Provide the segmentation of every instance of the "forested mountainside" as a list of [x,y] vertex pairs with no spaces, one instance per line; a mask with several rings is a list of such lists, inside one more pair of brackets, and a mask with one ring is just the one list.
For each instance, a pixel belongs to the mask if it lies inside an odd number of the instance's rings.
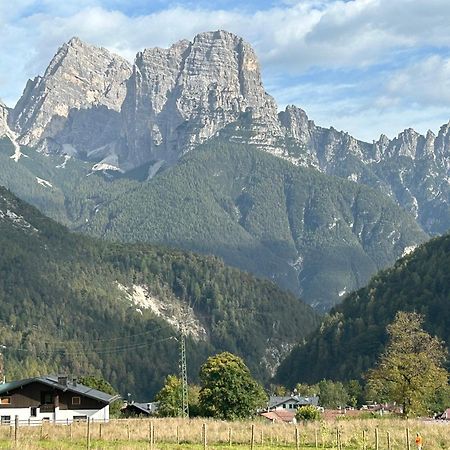
[[[176,165],[147,180],[145,171],[107,179],[97,173],[92,173],[86,163],[65,157],[43,156],[29,149],[17,163],[9,158],[13,146],[5,139],[0,154],[0,182],[56,219],[75,229],[108,239],[132,242],[143,241],[176,246],[222,257],[227,263],[276,281],[279,285],[297,294],[320,310],[325,310],[341,299],[344,294],[364,285],[374,272],[391,264],[406,251],[428,238],[412,218],[387,197],[350,181],[323,175],[315,170],[294,166],[288,162],[250,146],[229,143],[217,138],[190,152]],[[126,178],[143,176],[143,181]]]
[[199,366],[209,355],[224,349],[243,356],[253,372],[260,380],[267,381],[277,364],[295,342],[305,337],[318,324],[318,317],[310,307],[291,295],[281,291],[272,283],[228,267],[219,258],[201,256],[154,246],[114,244],[71,233],[64,227],[45,217],[33,207],[19,200],[4,188],[0,189],[0,340],[4,346],[6,379],[48,373],[69,373],[73,375],[102,375],[123,393],[131,392],[137,398],[149,400],[160,387],[166,374],[178,372],[178,335],[179,321],[184,320],[188,329],[187,349],[190,380],[195,381]]
[[281,365],[276,376],[278,381],[287,385],[293,385],[299,381],[316,382],[322,379],[347,380],[360,377],[367,369],[373,366],[378,356],[383,350],[387,339],[386,326],[393,321],[397,311],[414,311],[424,315],[424,326],[427,331],[443,340],[448,348],[450,347],[450,279],[448,275],[448,268],[450,264],[450,236],[446,235],[423,244],[411,254],[401,259],[391,268],[377,274],[366,287],[348,295],[342,303],[334,308],[324,320],[322,324],[305,343],[296,347]]

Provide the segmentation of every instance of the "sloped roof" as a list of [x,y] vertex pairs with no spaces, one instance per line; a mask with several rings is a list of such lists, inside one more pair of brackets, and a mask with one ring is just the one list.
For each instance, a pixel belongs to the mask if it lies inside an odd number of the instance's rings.
[[77,383],[75,384],[69,381],[65,384],[60,384],[58,381],[58,377],[54,375],[48,375],[14,381],[8,383],[0,384],[0,395],[10,392],[21,387],[35,382],[40,383],[53,388],[58,389],[64,392],[69,391],[109,404],[120,397],[119,395],[111,395],[87,386]]
[[269,399],[269,408],[272,408],[281,405],[286,402],[293,401],[301,405],[311,405],[318,406],[319,401],[319,397],[317,396],[304,397],[296,395],[297,396],[271,396]]
[[295,417],[295,413],[293,411],[277,410],[273,410],[275,411],[265,412],[261,413],[260,415],[272,421],[280,421],[289,423],[293,422]]

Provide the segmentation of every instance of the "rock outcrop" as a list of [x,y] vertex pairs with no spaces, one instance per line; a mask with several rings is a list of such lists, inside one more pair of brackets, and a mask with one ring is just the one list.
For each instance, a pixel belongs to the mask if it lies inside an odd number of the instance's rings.
[[8,115],[9,111],[6,105],[0,100],[0,137],[5,136],[9,130],[9,128],[7,124]]
[[38,76],[33,80],[29,80],[23,94],[11,114],[9,120],[10,126],[18,133],[20,144],[38,147],[44,151],[86,154],[114,142],[119,137],[120,123],[120,109],[126,94],[125,83],[131,73],[131,65],[124,59],[111,53],[105,49],[86,44],[77,38],[73,38],[59,49],[42,77]]
[[[198,34],[192,42],[183,40],[166,49],[156,48],[145,50],[137,55],[132,75],[128,83],[128,93],[122,109],[123,126],[126,150],[126,161],[133,166],[151,160],[163,160],[171,164],[184,154],[242,116],[246,112],[252,116],[252,128],[249,132],[255,144],[265,147],[276,146],[276,137],[282,134],[278,123],[276,102],[264,90],[261,79],[259,63],[251,46],[236,35],[223,31],[217,31]],[[268,140],[268,133],[275,138]]]

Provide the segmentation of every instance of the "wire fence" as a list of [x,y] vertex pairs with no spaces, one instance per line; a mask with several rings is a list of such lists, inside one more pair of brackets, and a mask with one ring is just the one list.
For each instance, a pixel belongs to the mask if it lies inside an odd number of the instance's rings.
[[115,419],[107,422],[92,420],[44,422],[21,421],[17,419],[10,425],[0,426],[0,448],[38,449],[43,448],[85,448],[89,449],[110,448],[146,448],[151,450],[184,448],[189,449],[223,449],[227,448],[266,449],[278,448],[302,450],[310,449],[359,450],[411,450],[416,449],[415,441],[416,433],[420,433],[424,440],[424,450],[450,450],[450,423],[430,423],[418,421],[386,420],[340,420],[302,424],[273,423],[262,421],[225,422],[216,420],[194,419]]

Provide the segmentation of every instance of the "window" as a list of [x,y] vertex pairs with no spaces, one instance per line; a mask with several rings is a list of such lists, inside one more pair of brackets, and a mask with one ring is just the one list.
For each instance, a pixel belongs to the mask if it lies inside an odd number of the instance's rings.
[[286,404],[283,404],[283,408],[286,408]]
[[77,396],[73,397],[72,398],[72,405],[80,405],[81,403],[81,397]]
[[11,397],[1,397],[0,400],[0,404],[5,405],[10,405],[11,403]]
[[31,409],[30,416],[33,417],[37,417],[37,407],[31,407]]
[[0,423],[3,425],[9,425],[11,421],[11,416],[0,416]]
[[73,421],[85,421],[87,420],[87,416],[85,415],[83,416],[75,416],[73,417]]

